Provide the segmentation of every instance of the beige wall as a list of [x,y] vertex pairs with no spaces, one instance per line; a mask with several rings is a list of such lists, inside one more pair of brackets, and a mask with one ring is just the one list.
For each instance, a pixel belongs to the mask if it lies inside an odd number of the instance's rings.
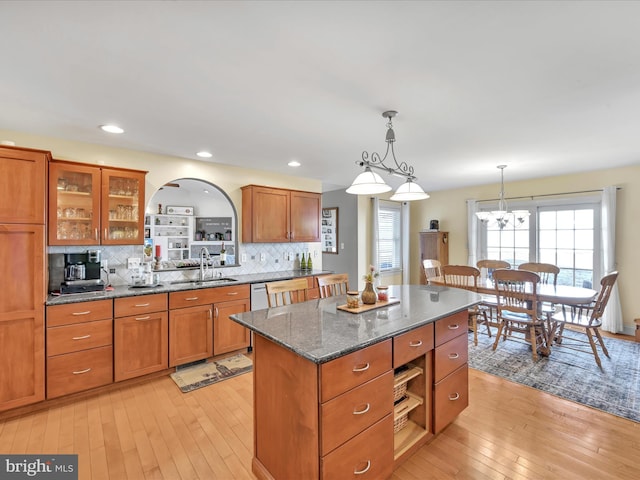
[[[640,165],[626,168],[610,169],[517,182],[506,182],[505,187],[505,197],[531,196],[596,189],[611,185],[621,187],[617,195],[617,213],[616,236],[617,266],[619,273],[618,284],[626,333],[632,333],[635,329],[633,322],[634,318],[640,318],[640,296],[638,296],[633,272],[640,271],[640,255],[638,251],[640,230]],[[440,230],[449,232],[449,260],[451,264],[466,264],[468,256],[467,239],[466,199],[480,200],[497,198],[500,184],[493,184],[460,189],[436,192],[430,192],[431,198],[420,202],[413,202],[411,206],[411,259],[419,259],[418,231],[428,227],[429,219],[440,219]],[[419,260],[412,261],[411,283],[419,283]]]

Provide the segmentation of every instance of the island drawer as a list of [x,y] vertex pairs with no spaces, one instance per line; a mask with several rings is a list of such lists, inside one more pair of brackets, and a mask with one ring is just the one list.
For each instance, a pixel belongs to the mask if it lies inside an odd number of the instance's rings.
[[112,344],[112,319],[89,322],[48,328],[46,333],[47,353],[48,357],[99,347]]
[[48,306],[46,310],[46,318],[47,327],[54,327],[63,325],[94,321],[104,319],[111,319],[113,314],[113,301],[110,299],[101,300],[60,305]]
[[47,398],[52,398],[97,387],[111,383],[113,378],[112,346],[107,346],[58,356],[47,359]]
[[433,322],[406,333],[394,337],[393,342],[393,367],[396,368],[420,356],[434,348],[434,329]]
[[373,480],[378,479],[385,479],[391,477],[394,462],[393,427],[393,415],[389,414],[381,420],[327,455],[321,459],[321,476],[322,480],[346,479],[352,478]]
[[139,296],[119,298],[116,298],[114,302],[114,316],[118,318],[142,314],[168,310],[168,297],[166,293],[162,293],[160,294],[154,294]]
[[435,324],[435,345],[437,346],[447,342],[455,337],[462,335],[466,336],[468,329],[468,314],[467,310],[462,311],[439,320]]
[[321,365],[320,372],[321,402],[323,403],[392,369],[392,338],[384,341],[343,356]]
[[393,411],[393,371],[388,372],[353,389],[321,405],[322,439],[322,449],[321,454],[325,455],[343,443],[367,428]]
[[434,382],[438,382],[455,370],[468,362],[468,337],[465,335],[456,337],[450,341],[436,347],[434,359]]
[[438,433],[456,418],[468,405],[468,365],[465,364],[457,370],[434,385],[434,433]]

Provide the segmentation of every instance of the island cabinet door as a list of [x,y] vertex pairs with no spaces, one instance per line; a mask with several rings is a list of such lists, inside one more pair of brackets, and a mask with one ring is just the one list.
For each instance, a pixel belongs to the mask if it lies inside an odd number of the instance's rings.
[[213,356],[213,319],[212,304],[172,310],[169,313],[169,363],[170,367],[208,358]]

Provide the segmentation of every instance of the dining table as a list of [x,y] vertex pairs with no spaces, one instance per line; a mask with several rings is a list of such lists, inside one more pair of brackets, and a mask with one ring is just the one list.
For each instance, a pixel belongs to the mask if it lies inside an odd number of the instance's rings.
[[[593,302],[599,292],[589,288],[564,285],[542,284],[537,284],[537,292],[538,302],[572,307],[573,306],[587,305]],[[460,286],[454,287],[446,283],[443,276],[429,277],[429,284],[441,286],[448,286],[452,288],[459,288],[471,290],[483,295],[489,295],[493,297],[495,302],[495,296],[496,292],[493,280],[489,277],[479,277],[477,283],[477,287],[470,283],[468,287]],[[551,348],[556,339],[559,323],[553,320],[551,315],[545,315],[544,317],[545,333],[544,331],[545,344],[541,349],[540,353],[547,356],[551,353]]]

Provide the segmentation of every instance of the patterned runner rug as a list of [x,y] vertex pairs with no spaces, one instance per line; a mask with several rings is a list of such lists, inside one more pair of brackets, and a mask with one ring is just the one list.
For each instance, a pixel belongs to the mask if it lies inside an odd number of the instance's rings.
[[[532,358],[530,347],[526,344],[511,340],[501,341],[494,352],[492,347],[495,336],[489,338],[483,325],[478,336],[478,346],[473,346],[473,334],[469,333],[469,366],[514,382],[529,386],[569,400],[638,422],[640,422],[640,343],[612,338],[603,338],[611,359],[600,353],[603,370],[599,369],[592,355],[561,348],[553,348],[550,357],[542,357],[535,363]],[[580,335],[565,330],[565,335]]]
[[246,373],[252,370],[252,360],[241,354],[236,355],[212,362],[203,363],[179,369],[170,375],[183,393],[186,393],[241,374]]

